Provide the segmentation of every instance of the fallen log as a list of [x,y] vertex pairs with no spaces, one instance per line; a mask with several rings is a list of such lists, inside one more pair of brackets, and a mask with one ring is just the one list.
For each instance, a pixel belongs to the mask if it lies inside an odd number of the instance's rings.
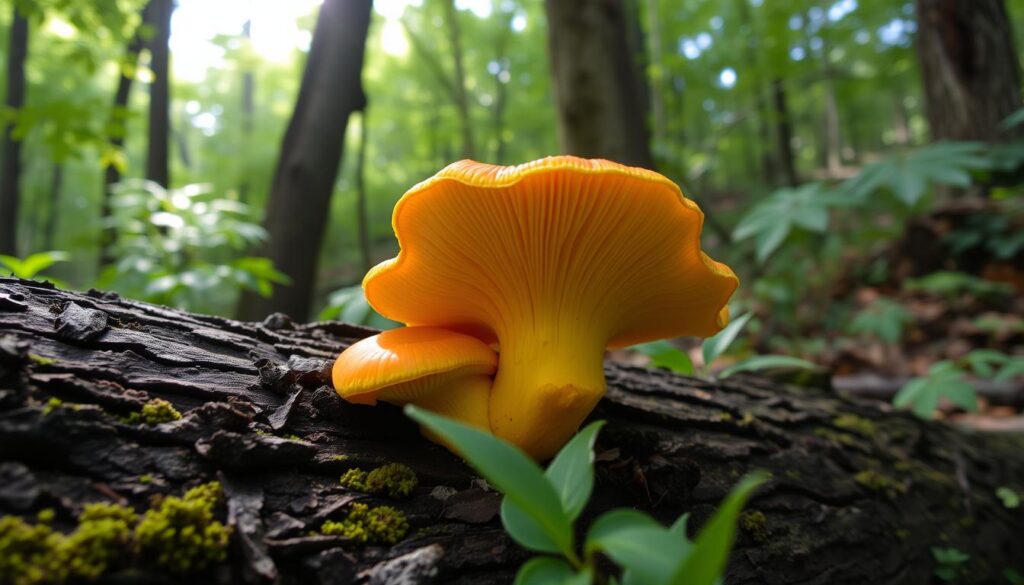
[[[371,330],[340,323],[298,324],[274,314],[261,323],[245,323],[150,305],[98,291],[66,292],[43,283],[0,278],[0,514],[33,520],[41,509],[54,509],[54,527],[68,531],[85,502],[124,502],[142,513],[158,495],[177,495],[202,482],[220,480],[227,501],[219,517],[233,528],[227,559],[191,578],[200,583],[394,583],[402,574],[408,583],[509,583],[527,555],[504,534],[496,515],[499,498],[453,455],[420,437],[416,427],[395,408],[355,406],[341,401],[330,388],[329,367],[336,353]],[[747,508],[725,582],[730,584],[929,583],[937,566],[931,547],[956,548],[971,556],[958,570],[963,583],[1003,583],[1007,569],[1024,574],[1024,509],[1007,507],[996,493],[1001,486],[1024,495],[1024,435],[966,432],[943,423],[921,421],[881,403],[739,376],[718,383],[608,362],[608,393],[592,417],[609,421],[598,440],[595,492],[579,526],[610,507],[642,508],[665,522],[690,511],[692,529],[700,526],[741,475],[758,468],[773,474]],[[405,513],[412,530],[394,546],[366,545],[318,532],[325,521],[338,518],[354,501],[391,505]],[[338,478],[354,466],[369,470],[394,461],[414,468],[420,483],[408,499],[369,496],[343,487]],[[154,399],[168,400],[184,417],[149,426],[129,417]],[[167,583],[166,573],[134,561],[109,578],[131,583]]]

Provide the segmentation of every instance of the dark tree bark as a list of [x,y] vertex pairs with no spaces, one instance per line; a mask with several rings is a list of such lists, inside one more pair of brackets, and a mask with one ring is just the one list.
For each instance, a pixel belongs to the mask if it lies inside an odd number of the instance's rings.
[[148,11],[153,32],[149,47],[151,55],[150,67],[153,71],[154,79],[150,87],[149,121],[146,178],[166,188],[170,186],[169,156],[170,132],[170,57],[169,44],[171,17],[174,9],[174,0],[151,0]]
[[1021,84],[1020,65],[1014,45],[1013,35],[1004,0],[916,0],[918,27],[916,44],[924,87],[925,107],[933,140],[964,140],[999,141],[1024,134],[1024,126],[1013,132],[1000,131],[999,124],[1009,115],[1021,107]]
[[[527,555],[504,534],[496,517],[499,496],[472,484],[474,474],[447,451],[425,440],[394,406],[354,406],[340,400],[329,386],[329,369],[337,351],[372,331],[339,323],[298,325],[278,314],[261,323],[244,323],[125,300],[108,293],[66,293],[41,284],[0,278],[0,512],[32,519],[41,508],[53,507],[61,529],[85,501],[123,501],[142,511],[155,494],[177,494],[201,481],[222,480],[236,527],[230,556],[222,567],[191,582],[347,583],[373,581],[395,558],[412,553],[426,557],[441,583],[508,584]],[[701,526],[739,477],[756,468],[773,473],[751,502],[724,582],[731,584],[930,584],[935,566],[930,546],[955,547],[971,555],[961,583],[1000,583],[1004,569],[1024,570],[1024,516],[1002,505],[994,491],[1001,485],[1020,491],[1024,470],[1024,437],[961,431],[947,423],[922,421],[880,403],[743,377],[715,383],[659,371],[606,364],[609,389],[592,418],[609,421],[598,438],[595,493],[581,520],[581,528],[610,507],[637,507],[666,522],[690,511],[692,529]],[[337,518],[354,497],[399,507],[411,520],[409,535],[394,547],[363,547],[338,538],[310,536],[327,518]],[[388,501],[345,490],[337,480],[350,467],[372,468],[387,462],[402,462],[417,470],[421,485],[408,500]],[[121,418],[152,398],[166,399],[185,415],[182,420],[150,427],[124,423]],[[163,583],[167,577],[144,567],[129,577],[133,583]],[[64,401],[62,406],[43,410],[50,397]]]
[[[14,123],[6,123],[3,127],[2,162],[0,166],[0,254],[18,256],[17,247],[17,229],[20,200],[21,154],[21,139],[14,136]],[[10,30],[7,56],[5,108],[16,112],[23,106],[26,87],[25,66],[28,50],[29,28],[27,19],[18,11],[18,3],[14,1],[12,11],[12,22]]]
[[549,56],[551,62],[552,84],[562,147],[566,153],[586,157],[606,158],[629,165],[654,168],[647,122],[647,110],[642,73],[634,60],[635,52],[624,39],[629,38],[627,7],[625,0],[545,0],[548,24]]
[[780,79],[774,79],[771,85],[773,110],[776,127],[775,135],[777,140],[778,164],[786,185],[793,187],[799,186],[799,178],[796,171],[795,158],[792,143],[792,123],[787,103],[784,82]]
[[319,253],[330,208],[330,201],[342,156],[345,131],[350,114],[363,108],[366,101],[361,82],[361,73],[371,7],[370,0],[325,0],[321,8],[294,112],[284,138],[269,197],[264,224],[269,234],[269,241],[263,253],[293,280],[291,286],[277,287],[272,298],[261,298],[252,293],[243,294],[238,313],[245,318],[260,318],[272,312],[285,312],[303,320],[310,312]]
[[[127,46],[122,66],[132,70],[127,72],[122,69],[119,78],[107,127],[107,141],[111,148],[123,151],[126,137],[126,122],[128,115],[128,106],[139,55],[143,47],[143,40],[137,32]],[[117,240],[117,230],[112,221],[112,209],[111,202],[113,185],[122,180],[120,169],[114,164],[108,164],[104,170],[103,186],[101,204],[101,216],[102,232],[100,240],[100,269],[105,268],[115,261],[113,250]],[[144,24],[148,22],[150,12],[148,4],[141,18]]]

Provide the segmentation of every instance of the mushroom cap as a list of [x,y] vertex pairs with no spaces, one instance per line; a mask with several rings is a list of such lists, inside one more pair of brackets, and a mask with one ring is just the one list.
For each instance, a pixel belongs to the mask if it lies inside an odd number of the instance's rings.
[[382,315],[412,326],[442,326],[493,342],[522,327],[544,328],[553,320],[601,338],[603,345],[617,347],[668,337],[712,335],[727,323],[726,303],[739,283],[730,267],[710,259],[699,247],[704,214],[672,181],[655,172],[606,161],[557,155],[510,168],[466,160],[454,163],[405,193],[394,209],[393,226],[401,248],[399,255],[374,267],[362,281],[368,302]]
[[347,401],[360,404],[375,404],[377,400],[400,404],[418,401],[435,390],[444,391],[443,386],[457,379],[473,376],[489,376],[495,372],[497,365],[497,355],[488,345],[473,337],[443,329],[427,327],[410,327],[389,330],[354,343],[339,355],[332,369],[332,379],[337,393]]

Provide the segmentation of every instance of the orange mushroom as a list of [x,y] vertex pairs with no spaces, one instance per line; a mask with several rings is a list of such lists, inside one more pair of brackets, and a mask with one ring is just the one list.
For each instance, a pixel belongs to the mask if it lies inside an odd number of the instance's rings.
[[[393,226],[401,248],[399,255],[373,268],[362,282],[368,302],[382,315],[409,325],[409,329],[383,333],[364,351],[358,343],[341,355],[333,371],[340,395],[352,401],[378,399],[395,402],[416,402],[464,395],[473,401],[462,413],[447,400],[437,411],[478,422],[480,390],[442,390],[450,381],[446,374],[430,382],[431,393],[389,384],[384,392],[353,382],[357,371],[382,371],[381,359],[397,366],[401,352],[384,346],[390,336],[423,329],[420,340],[460,333],[483,346],[498,344],[498,364],[488,403],[490,430],[539,459],[549,458],[567,441],[604,394],[603,350],[667,337],[710,336],[727,323],[726,303],[739,282],[729,267],[710,259],[699,248],[703,214],[670,180],[654,172],[608,162],[560,155],[509,168],[468,161],[456,162],[408,191],[394,208]],[[439,347],[436,353],[454,361],[454,355]]]

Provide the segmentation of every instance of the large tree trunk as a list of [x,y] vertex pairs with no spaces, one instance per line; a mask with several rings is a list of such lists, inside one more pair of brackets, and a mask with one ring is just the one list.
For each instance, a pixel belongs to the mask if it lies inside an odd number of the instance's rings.
[[151,4],[147,9],[153,31],[150,46],[151,59],[150,66],[153,72],[154,79],[150,87],[149,122],[146,178],[166,188],[170,186],[169,156],[170,128],[170,57],[169,44],[171,19],[174,7],[174,0],[151,0]]
[[630,38],[626,2],[622,0],[545,0],[548,24],[549,56],[551,62],[552,80],[561,144],[566,153],[591,158],[604,158],[631,165],[654,168],[653,158],[650,150],[643,79],[634,58],[637,53],[624,39]]
[[343,152],[345,130],[351,113],[362,109],[366,101],[361,82],[361,73],[371,8],[371,0],[325,0],[320,11],[296,106],[284,138],[269,197],[264,223],[270,237],[264,253],[292,280],[291,286],[277,287],[272,298],[263,298],[247,292],[240,301],[239,314],[246,318],[259,319],[273,312],[284,312],[303,320],[310,313],[320,248],[330,209],[330,201]]
[[[235,530],[230,556],[220,569],[196,577],[195,582],[355,583],[386,583],[385,567],[395,568],[397,557],[411,554],[442,583],[508,583],[527,555],[505,535],[495,517],[499,497],[472,482],[474,474],[447,451],[423,439],[394,406],[361,407],[342,402],[328,385],[331,360],[344,346],[372,331],[339,323],[296,324],[277,314],[260,323],[244,323],[125,300],[107,292],[66,293],[43,284],[0,278],[0,513],[33,518],[41,508],[54,507],[62,529],[86,501],[123,501],[141,511],[156,494],[177,494],[201,481],[222,480]],[[927,584],[933,582],[931,546],[956,547],[971,556],[958,583],[997,583],[1006,568],[1024,572],[1024,516],[999,502],[998,486],[1024,491],[1024,437],[963,432],[946,423],[922,421],[880,403],[748,378],[712,382],[610,363],[605,366],[610,389],[592,417],[609,421],[599,436],[595,491],[580,527],[610,507],[637,507],[665,521],[690,511],[692,527],[700,527],[738,478],[756,468],[773,474],[751,503],[724,582],[731,584]],[[339,486],[338,477],[351,467],[371,468],[387,462],[402,462],[416,469],[421,483],[410,499],[393,502],[370,497],[405,511],[412,526],[407,537],[393,547],[362,547],[342,539],[308,535],[329,518],[337,518],[355,494]],[[154,397],[168,400],[185,415],[182,420],[150,427],[124,423],[121,418]],[[134,583],[161,583],[166,577],[143,566],[128,578]],[[64,403],[45,407],[51,397]]]
[[799,186],[799,180],[796,170],[794,150],[792,144],[793,133],[792,128],[792,122],[787,103],[786,92],[783,80],[777,78],[772,81],[771,86],[773,110],[773,117],[776,127],[775,133],[777,144],[778,162],[785,184],[791,187]]
[[1021,107],[1021,85],[1020,66],[1014,46],[1013,35],[1004,0],[916,0],[918,30],[916,43],[924,86],[925,103],[932,139],[937,140],[970,140],[997,141],[1024,134],[1024,127],[1020,126],[1013,132],[1000,131],[999,124],[1009,115]]
[[[21,159],[21,139],[14,136],[14,123],[5,123],[2,128],[2,163],[0,163],[0,254],[17,256],[17,228],[20,197]],[[9,46],[7,54],[7,69],[5,109],[16,112],[23,106],[26,86],[25,71],[25,62],[27,57],[29,28],[27,19],[18,11],[18,3],[14,2],[12,10],[13,14],[9,37]]]

